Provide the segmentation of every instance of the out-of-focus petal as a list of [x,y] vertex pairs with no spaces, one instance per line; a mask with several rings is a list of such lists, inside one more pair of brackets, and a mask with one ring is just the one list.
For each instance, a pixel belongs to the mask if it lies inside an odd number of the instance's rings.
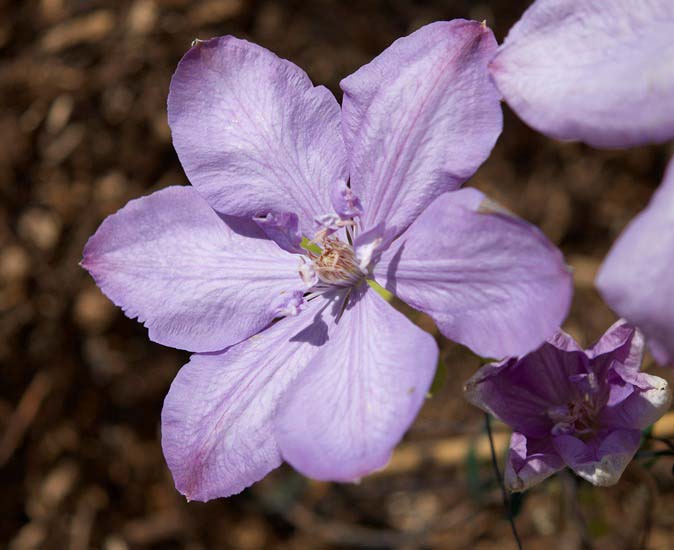
[[625,147],[651,142],[661,142],[674,137],[674,65],[671,61],[674,57],[674,3],[670,0],[652,0],[636,3],[632,0],[537,0],[524,14],[520,21],[513,26],[490,67],[493,76],[504,98],[523,120],[539,131],[558,139],[581,140],[598,147]]
[[615,430],[606,435],[603,439],[587,442],[570,435],[561,435],[554,439],[555,448],[564,461],[576,474],[597,486],[609,486],[615,484],[618,480],[638,449],[640,443],[641,435],[639,430]]
[[274,435],[273,421],[279,398],[327,339],[332,317],[320,309],[326,305],[320,297],[298,316],[283,319],[268,329],[221,353],[193,355],[189,363],[179,371],[165,400],[162,415],[162,445],[165,457],[178,490],[191,500],[205,501],[238,493],[281,464],[282,460]]
[[314,87],[305,72],[289,61],[281,59],[266,49],[246,41],[227,36],[198,42],[183,57],[173,77],[168,102],[168,116],[177,153],[190,180],[217,211],[231,215],[248,216],[264,215],[270,212],[294,212],[299,216],[301,228],[306,235],[312,235],[314,216],[330,211],[329,188],[336,179],[347,179],[345,151],[341,135],[340,108],[334,96],[324,87]]
[[298,258],[282,250],[272,241],[244,236],[233,231],[192,187],[169,187],[148,196],[131,201],[121,210],[107,218],[88,242],[84,250],[82,264],[90,273],[103,292],[131,318],[136,318],[147,327],[152,340],[165,345],[195,351],[215,351],[236,343],[265,327],[276,315],[279,295],[303,287],[297,272]]
[[596,283],[601,294],[614,311],[634,324],[642,331],[656,360],[662,364],[674,362],[674,278],[672,271],[674,264],[674,160],[669,165],[663,182],[646,209],[631,222],[613,245],[599,272]]
[[367,287],[360,291],[344,312],[329,340],[298,377],[280,403],[277,427],[277,438],[284,459],[305,475],[316,479],[342,481],[354,480],[385,465],[393,449],[412,422],[423,402],[432,381],[438,357],[437,345],[431,336],[418,328]]
[[564,468],[564,463],[557,453],[549,440],[528,439],[524,434],[514,432],[511,437],[510,446],[504,474],[504,482],[507,489],[512,492],[519,492],[524,491],[537,484],[558,471]]
[[395,42],[375,59],[341,82],[344,91],[343,110],[343,128],[350,161],[351,187],[363,203],[364,213],[361,219],[365,231],[383,221],[398,234],[403,231],[430,202],[440,194],[457,188],[473,174],[490,153],[502,128],[502,115],[498,93],[488,77],[487,64],[496,51],[496,42],[490,29],[475,21],[456,20],[432,23]]
[[414,307],[431,315],[445,336],[469,347],[482,356],[497,357],[522,355],[537,347],[559,327],[567,314],[572,293],[572,279],[561,254],[538,229],[518,218],[494,209],[481,192],[473,189],[465,189],[438,197],[382,256],[375,268],[375,276],[389,290]]

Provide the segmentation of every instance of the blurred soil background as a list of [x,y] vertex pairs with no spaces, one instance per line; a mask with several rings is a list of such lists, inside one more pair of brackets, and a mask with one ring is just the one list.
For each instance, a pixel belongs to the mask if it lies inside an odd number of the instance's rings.
[[[128,0],[0,0],[0,509],[0,547],[86,550],[252,548],[514,548],[488,458],[483,415],[462,400],[461,386],[481,362],[466,349],[442,339],[427,317],[409,314],[437,337],[442,349],[444,381],[427,404],[387,469],[350,486],[308,481],[285,466],[237,497],[206,503],[188,503],[175,490],[161,453],[159,423],[162,401],[175,374],[189,355],[148,342],[144,327],[128,319],[103,296],[78,264],[84,244],[102,220],[129,200],[165,186],[187,182],[171,144],[165,106],[171,73],[192,40],[231,33],[257,42],[304,67],[316,83],[325,83],[341,98],[338,82],[398,38],[431,21],[461,17],[488,21],[500,42],[529,2],[518,1],[411,1]],[[593,275],[620,230],[645,205],[659,182],[672,146],[606,152],[550,140],[529,130],[506,109],[505,130],[492,156],[470,182],[536,225],[561,247],[575,271],[576,297],[566,328],[585,345],[591,344],[615,319],[592,288]],[[517,522],[525,548],[639,548],[674,548],[674,480],[670,458],[651,466],[636,460],[615,488],[597,490],[565,473],[533,489],[518,504]],[[504,451],[508,435],[497,425],[497,450]]]

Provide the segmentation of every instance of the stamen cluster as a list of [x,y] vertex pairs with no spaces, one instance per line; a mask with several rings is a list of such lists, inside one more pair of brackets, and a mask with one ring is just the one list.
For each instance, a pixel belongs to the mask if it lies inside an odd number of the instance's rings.
[[356,285],[363,279],[365,275],[359,266],[352,246],[336,238],[329,238],[324,241],[324,247],[321,254],[317,255],[310,253],[316,274],[321,282],[331,285],[340,286],[352,286]]

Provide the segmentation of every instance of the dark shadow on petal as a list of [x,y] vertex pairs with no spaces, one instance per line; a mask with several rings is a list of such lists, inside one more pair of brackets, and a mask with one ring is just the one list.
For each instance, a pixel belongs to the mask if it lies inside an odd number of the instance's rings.
[[292,342],[304,342],[317,347],[324,345],[329,340],[327,323],[323,320],[321,312],[313,318],[312,323],[289,339]]
[[[317,347],[324,345],[329,339],[328,326],[323,317],[332,313],[325,313],[332,301],[331,300],[319,311],[315,314],[313,319],[310,324],[289,339],[292,342],[304,342]],[[335,303],[337,300],[337,295],[335,295]]]
[[254,222],[252,218],[235,216],[223,214],[218,212],[218,216],[226,223],[231,230],[240,235],[251,238],[263,239],[268,240],[268,238],[259,226]]

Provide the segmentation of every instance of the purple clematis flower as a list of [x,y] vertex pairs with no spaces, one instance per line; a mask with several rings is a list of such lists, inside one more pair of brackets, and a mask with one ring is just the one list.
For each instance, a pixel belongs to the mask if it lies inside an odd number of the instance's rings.
[[345,93],[342,109],[327,88],[314,86],[302,69],[258,46],[231,36],[198,42],[181,61],[172,81],[167,110],[175,147],[193,187],[171,187],[132,202],[106,220],[86,246],[83,263],[104,292],[130,316],[143,321],[155,342],[196,352],[172,384],[162,412],[162,446],[178,489],[190,499],[205,500],[237,493],[286,461],[309,477],[326,480],[354,480],[383,465],[420,408],[433,377],[438,354],[436,342],[390,306],[365,281],[374,278],[411,305],[432,315],[444,334],[482,354],[497,357],[528,352],[548,337],[565,317],[571,296],[570,276],[559,252],[534,227],[497,209],[476,189],[457,190],[488,156],[503,126],[499,97],[488,76],[487,65],[497,47],[491,31],[479,23],[461,20],[431,24],[400,40],[340,84]]
[[663,182],[652,198],[647,208],[632,220],[613,246],[602,266],[596,280],[597,287],[608,304],[619,314],[638,326],[644,333],[650,350],[657,361],[662,364],[674,364],[674,277],[671,270],[674,265],[674,161],[670,161]]
[[467,383],[465,389],[467,399],[476,406],[501,419],[513,429],[505,472],[505,484],[512,491],[523,491],[567,466],[580,476],[596,485],[607,486],[616,483],[639,447],[641,435],[640,431],[654,422],[666,412],[671,402],[671,392],[665,380],[639,371],[643,353],[643,338],[640,332],[621,319],[612,326],[592,348],[584,350],[567,334],[561,330],[539,349],[521,358],[512,358],[482,367]]
[[661,142],[674,138],[674,67],[674,2],[670,0],[650,0],[639,2],[632,0],[536,0],[514,26],[489,67],[499,89],[510,106],[526,123],[544,134],[563,140],[580,140],[597,147],[625,147],[654,142]]

